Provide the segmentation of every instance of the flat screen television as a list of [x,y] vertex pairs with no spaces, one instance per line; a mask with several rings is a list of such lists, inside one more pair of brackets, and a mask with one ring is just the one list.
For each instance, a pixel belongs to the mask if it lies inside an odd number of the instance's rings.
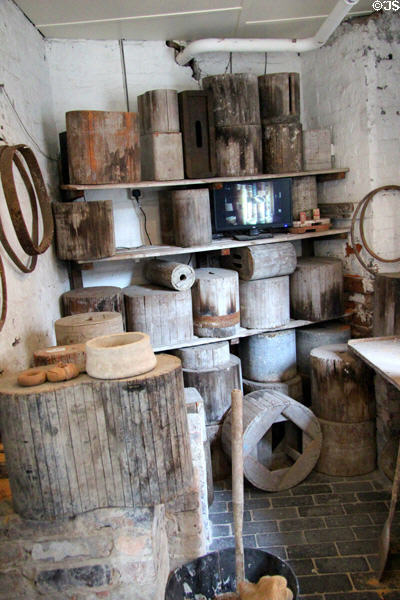
[[212,184],[210,192],[213,233],[243,232],[249,235],[257,235],[261,232],[288,228],[292,223],[291,178],[279,178],[254,181],[230,182]]

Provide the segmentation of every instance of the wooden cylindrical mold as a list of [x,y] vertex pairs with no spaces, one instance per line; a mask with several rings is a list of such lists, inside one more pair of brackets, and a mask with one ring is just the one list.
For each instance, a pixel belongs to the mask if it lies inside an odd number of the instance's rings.
[[184,178],[182,139],[181,133],[151,133],[140,136],[142,164],[142,178],[146,181],[156,181],[179,180]]
[[275,382],[259,382],[243,378],[243,391],[245,395],[255,391],[260,391],[264,390],[269,391],[274,390],[282,393],[299,402],[301,402],[303,397],[302,386],[302,380],[299,374],[285,381]]
[[125,332],[123,333],[100,336],[86,342],[86,372],[92,377],[100,379],[117,379],[139,375],[146,373],[151,370],[156,366],[156,358],[152,349],[149,336],[141,332]]
[[264,172],[269,173],[283,173],[298,172],[303,170],[302,130],[301,123],[277,123],[275,124],[263,125],[262,132],[263,164]]
[[195,387],[203,399],[204,403],[207,424],[216,423],[221,423],[225,414],[230,407],[231,403],[231,398],[230,396],[232,389],[242,389],[241,366],[240,359],[233,355],[230,355],[229,361],[220,366],[209,369],[183,369],[184,382],[186,387]]
[[317,187],[316,176],[307,176],[305,177],[296,177],[292,179],[292,212],[293,220],[300,220],[300,212],[305,212],[307,219],[313,219],[313,209],[318,208]]
[[161,89],[159,90],[151,90],[144,93],[137,97],[140,128],[140,135],[161,132],[166,133],[179,132],[180,130],[178,101],[177,90],[167,89]]
[[107,312],[95,312],[83,313],[69,316],[58,319],[55,323],[55,333],[58,346],[83,343],[95,337],[116,333],[120,333],[124,331],[122,315],[116,312]]
[[290,277],[290,287],[291,317],[297,319],[304,319],[315,321],[329,319],[342,316],[344,311],[343,288],[343,267],[341,259],[325,257],[298,258],[296,270]]
[[216,140],[217,176],[237,176],[256,175],[263,172],[261,125],[234,125],[230,126],[216,126]]
[[129,183],[141,180],[141,170],[138,117],[137,113],[127,112],[92,111],[71,111],[66,113],[66,123],[70,184],[88,184]]
[[155,259],[147,262],[145,266],[145,276],[151,283],[160,285],[178,291],[183,291],[191,288],[195,280],[195,273],[193,268],[189,265],[183,263],[171,262]]
[[261,119],[263,123],[298,122],[300,119],[300,78],[299,73],[275,73],[271,74],[266,74],[258,77],[258,81],[260,100],[260,105]]
[[259,94],[257,76],[247,73],[240,73],[238,74],[228,74],[209,76],[204,78],[202,82],[204,90],[211,90],[213,97],[213,101],[214,121],[216,126],[255,125],[260,124],[260,117]]
[[185,369],[199,370],[215,368],[228,363],[230,360],[230,353],[229,342],[224,341],[184,348],[174,351],[174,354],[180,358],[182,362],[182,367]]
[[193,339],[193,331],[192,300],[190,290],[178,291],[168,289],[150,285],[134,285],[123,289],[125,305],[126,327],[128,331],[139,331],[149,334],[153,349]]
[[351,336],[351,330],[350,326],[339,322],[329,322],[329,323],[299,328],[296,331],[297,366],[300,373],[310,378],[311,372],[310,353],[314,348],[334,344],[342,344],[347,342]]
[[52,365],[60,362],[77,364],[80,372],[86,372],[86,350],[84,342],[79,344],[74,344],[62,346],[55,346],[34,351],[33,360],[34,366]]
[[330,421],[349,423],[357,423],[375,419],[376,410],[373,383],[373,370],[358,358],[348,349],[346,344],[334,344],[315,348],[310,352],[312,387],[312,408],[317,417]]
[[[380,375],[376,374],[374,380],[375,385],[376,411],[377,444],[378,460],[379,460],[385,447],[390,440],[398,440],[400,436],[400,391],[387,381]],[[399,443],[392,445],[395,454]],[[393,463],[395,463],[396,457],[395,455]]]
[[296,376],[296,339],[294,330],[283,330],[276,332],[264,333],[240,339],[239,352],[241,358],[243,375],[247,379],[262,382],[273,382],[286,381]]
[[212,240],[212,236],[210,206],[209,193],[208,189],[200,189],[176,190],[171,192],[174,235],[176,245],[182,247],[189,247],[210,244]]
[[353,476],[365,474],[374,470],[376,466],[375,420],[353,423],[348,423],[328,421],[329,420],[319,419],[323,439],[320,456],[315,468],[319,472],[334,476]]
[[217,268],[201,268],[195,270],[196,279],[192,289],[194,332],[198,337],[225,337],[233,335],[238,331],[240,320],[238,274],[234,271]]
[[121,288],[112,286],[93,286],[95,287],[77,288],[64,293],[61,297],[63,309],[63,315],[67,316],[75,314],[91,312],[99,312],[106,311],[123,313],[123,300]]
[[295,270],[297,262],[296,251],[294,245],[288,242],[269,244],[240,248],[235,248],[231,249],[230,254],[222,257],[222,262],[223,266],[237,271],[241,280],[254,280],[281,276],[290,274]]
[[289,280],[289,276],[283,276],[249,281],[240,281],[240,302],[241,326],[248,328],[273,328],[285,325],[290,322]]
[[52,206],[55,223],[57,257],[63,260],[87,260],[108,257],[115,254],[115,243],[113,209],[111,200],[104,201],[76,202],[53,202]]
[[378,337],[396,335],[400,334],[400,272],[388,273],[377,274],[374,281],[374,297],[373,320],[373,336]]
[[159,354],[156,367],[145,375],[117,380],[99,382],[85,375],[69,381],[24,388],[18,386],[15,375],[0,382],[0,412],[2,427],[2,438],[7,458],[14,508],[24,519],[53,520],[69,517],[100,508],[152,506],[174,500],[193,480],[193,473],[181,367],[178,358]]

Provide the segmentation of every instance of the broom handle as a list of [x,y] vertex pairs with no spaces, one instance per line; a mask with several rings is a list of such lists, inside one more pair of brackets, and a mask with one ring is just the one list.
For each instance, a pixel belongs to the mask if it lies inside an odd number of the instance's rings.
[[232,437],[231,441],[232,447],[232,488],[235,547],[236,577],[236,585],[245,579],[244,566],[244,554],[242,532],[243,534],[243,512],[244,502],[243,479],[243,396],[241,390],[235,389],[231,391],[232,411]]

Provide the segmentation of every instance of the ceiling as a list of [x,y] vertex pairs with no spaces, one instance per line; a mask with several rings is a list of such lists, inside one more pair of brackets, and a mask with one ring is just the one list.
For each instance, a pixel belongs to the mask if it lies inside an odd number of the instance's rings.
[[[338,0],[146,0],[63,0],[15,0],[17,4],[46,38],[155,40],[192,40],[211,37],[274,38],[302,38],[314,35],[326,16],[333,8]],[[359,0],[358,4],[352,9],[350,14],[359,15],[373,12],[371,6],[372,0]]]

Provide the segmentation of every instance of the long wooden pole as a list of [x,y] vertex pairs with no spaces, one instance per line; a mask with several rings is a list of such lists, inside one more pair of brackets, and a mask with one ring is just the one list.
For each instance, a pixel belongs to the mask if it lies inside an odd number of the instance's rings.
[[243,479],[243,396],[241,390],[235,389],[231,391],[232,409],[232,486],[233,508],[235,543],[236,581],[236,586],[245,579],[244,565],[243,532],[243,510],[244,502]]

